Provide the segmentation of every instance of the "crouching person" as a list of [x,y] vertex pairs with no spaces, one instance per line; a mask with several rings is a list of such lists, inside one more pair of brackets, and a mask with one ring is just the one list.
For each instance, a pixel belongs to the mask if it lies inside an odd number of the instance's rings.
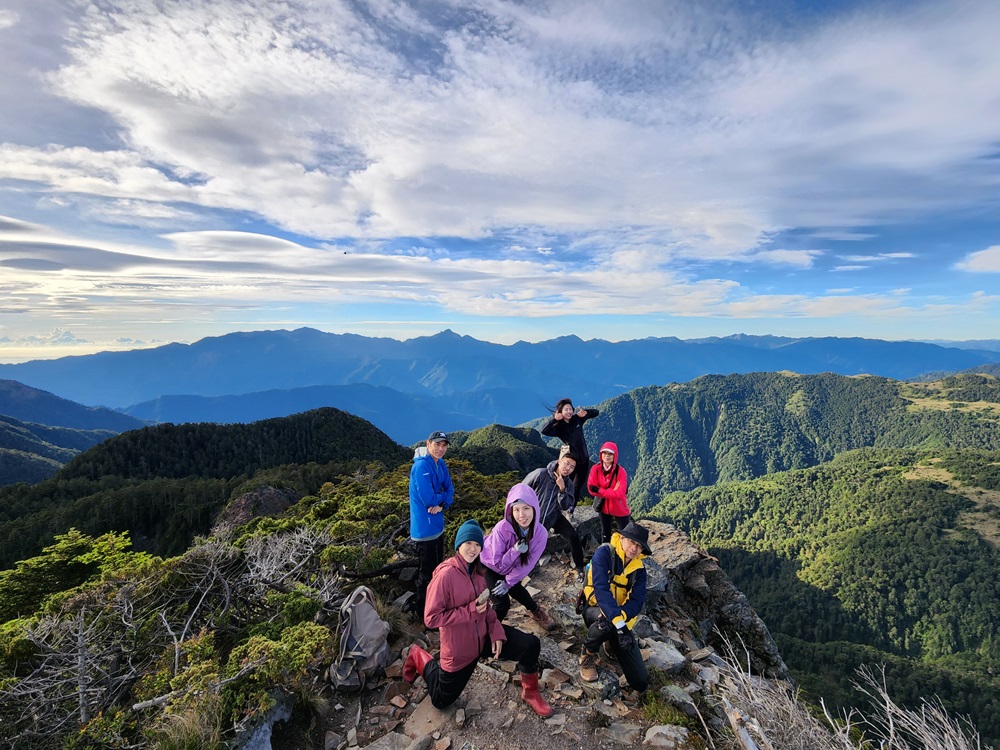
[[548,536],[546,529],[538,522],[538,500],[534,490],[526,484],[516,484],[508,491],[504,517],[486,537],[481,557],[486,581],[492,592],[491,601],[497,617],[502,622],[509,611],[511,597],[522,604],[531,618],[547,630],[554,630],[558,624],[538,605],[523,584],[524,580],[533,569],[545,550]]
[[403,668],[403,678],[412,684],[419,674],[424,678],[433,705],[441,710],[457,699],[469,681],[480,657],[517,661],[521,673],[522,699],[541,717],[552,715],[552,709],[540,694],[538,684],[540,642],[537,637],[500,623],[489,601],[489,593],[479,558],[485,536],[477,521],[469,519],[459,528],[455,540],[456,554],[443,562],[435,570],[427,590],[425,622],[429,628],[439,628],[441,652],[436,661],[426,650],[415,644],[410,647]]
[[580,659],[581,679],[590,683],[599,679],[596,667],[599,647],[606,642],[617,659],[631,688],[641,693],[648,688],[648,673],[632,628],[645,602],[646,594],[646,572],[641,559],[651,553],[648,544],[648,530],[633,521],[620,531],[613,534],[610,542],[601,545],[592,557],[584,588],[586,603],[583,614],[588,629]]

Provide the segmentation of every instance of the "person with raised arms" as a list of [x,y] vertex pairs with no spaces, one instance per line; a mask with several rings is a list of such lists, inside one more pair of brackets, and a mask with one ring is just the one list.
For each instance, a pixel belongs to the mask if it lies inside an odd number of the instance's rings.
[[557,402],[553,415],[541,429],[541,434],[559,439],[565,444],[576,459],[576,467],[573,475],[574,491],[574,505],[578,505],[585,487],[590,467],[590,456],[584,433],[584,423],[600,415],[599,410],[580,407],[575,411],[571,399],[563,398]]

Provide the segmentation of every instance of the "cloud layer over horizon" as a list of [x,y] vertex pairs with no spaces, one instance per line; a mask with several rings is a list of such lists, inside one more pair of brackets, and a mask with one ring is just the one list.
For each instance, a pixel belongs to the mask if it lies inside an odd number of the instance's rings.
[[16,0],[0,16],[0,38],[10,70],[0,88],[0,273],[0,335],[37,336],[54,328],[76,328],[77,339],[189,339],[239,328],[309,324],[328,329],[390,331],[402,321],[427,321],[425,332],[449,325],[490,339],[540,338],[586,328],[617,339],[671,333],[775,332],[884,336],[888,338],[986,338],[1000,320],[995,286],[1000,265],[997,213],[1000,104],[999,4],[984,2],[833,4],[820,10],[786,1],[748,11],[743,4],[553,2],[317,2],[102,0],[90,3]]

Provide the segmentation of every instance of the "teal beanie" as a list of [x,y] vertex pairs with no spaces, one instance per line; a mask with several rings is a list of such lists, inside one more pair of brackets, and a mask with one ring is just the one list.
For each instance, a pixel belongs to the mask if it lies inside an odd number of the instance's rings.
[[484,535],[482,529],[479,524],[475,519],[470,519],[462,524],[459,528],[455,538],[454,546],[456,550],[465,542],[472,541],[477,542],[481,547],[484,542]]

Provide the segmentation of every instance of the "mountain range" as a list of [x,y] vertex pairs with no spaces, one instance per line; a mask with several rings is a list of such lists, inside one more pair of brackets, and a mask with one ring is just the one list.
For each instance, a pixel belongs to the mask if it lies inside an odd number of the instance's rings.
[[26,386],[16,381],[0,380],[0,486],[21,482],[34,483],[49,477],[77,454],[118,433],[144,426],[146,422],[111,409],[87,407],[44,391]]
[[671,337],[612,342],[568,336],[537,343],[494,344],[448,331],[403,341],[301,329],[233,333],[187,344],[0,365],[1,376],[85,405],[111,407],[141,419],[177,423],[193,421],[246,422],[331,405],[363,416],[398,441],[413,444],[433,429],[466,430],[494,423],[521,424],[546,414],[558,399],[567,395],[580,405],[591,405],[640,387],[688,381],[707,374],[789,371],[805,374],[831,372],[843,375],[871,374],[906,380],[928,372],[947,373],[1000,362],[1000,352],[983,349],[964,349],[914,341],[896,342],[855,338],[796,338],[742,335],[686,341]]
[[[892,689],[914,699],[939,694],[949,710],[970,715],[991,741],[1000,736],[1000,687],[995,676],[1000,660],[994,615],[1000,603],[996,582],[1000,478],[1000,381],[988,374],[961,374],[930,382],[907,383],[883,377],[760,372],[699,377],[688,382],[639,388],[598,402],[602,414],[585,425],[592,451],[605,439],[614,439],[631,478],[629,497],[637,516],[665,519],[685,529],[720,558],[774,626],[787,663],[815,693],[850,705],[847,668],[863,663],[886,663]],[[230,502],[257,488],[275,487],[301,498],[292,514],[252,519],[237,543],[275,545],[274,559],[286,561],[281,541],[318,528],[331,535],[319,554],[327,564],[380,567],[400,551],[406,540],[406,481],[411,452],[364,420],[331,408],[246,425],[160,424],[127,431],[84,451],[46,481],[0,489],[0,565],[26,574],[34,569],[19,562],[61,548],[50,541],[71,527],[92,535],[127,533],[137,549],[160,555],[179,555],[210,533],[218,513]],[[498,520],[507,486],[554,454],[532,428],[493,425],[454,437],[448,456],[463,511],[487,523]],[[8,606],[10,612],[28,612],[35,588]],[[210,540],[190,554],[217,549]],[[454,527],[462,518],[456,511],[447,521]]]

